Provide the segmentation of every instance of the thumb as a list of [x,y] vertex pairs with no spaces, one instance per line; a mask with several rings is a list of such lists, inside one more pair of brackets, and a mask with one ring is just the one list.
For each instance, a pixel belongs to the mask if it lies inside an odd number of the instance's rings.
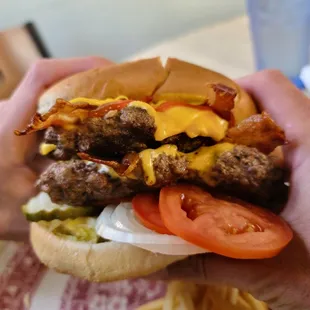
[[308,132],[307,127],[309,130],[310,104],[310,100],[285,77],[281,72],[274,70],[265,70],[243,78],[242,78],[237,81],[239,85],[245,89],[254,99],[262,109],[266,110],[283,129],[284,130],[289,141],[294,142],[297,144],[304,144],[308,139]]

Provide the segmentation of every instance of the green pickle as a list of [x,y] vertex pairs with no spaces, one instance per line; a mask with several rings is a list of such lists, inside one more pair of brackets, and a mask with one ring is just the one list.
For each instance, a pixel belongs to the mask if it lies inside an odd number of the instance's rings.
[[98,215],[98,208],[86,207],[74,207],[66,205],[59,205],[52,202],[47,194],[42,192],[36,196],[29,200],[28,203],[22,206],[22,210],[25,216],[28,221],[36,222],[41,221],[49,221],[57,219],[60,220],[72,219],[82,217],[86,217],[96,215]]
[[100,208],[82,207],[74,207],[66,205],[59,205],[52,202],[48,194],[41,192],[36,196],[29,200],[27,204],[22,207],[23,212],[28,221],[36,222],[40,225],[48,230],[58,237],[69,240],[92,243],[98,243],[106,241],[96,234],[95,226],[96,224],[96,216],[100,212]]

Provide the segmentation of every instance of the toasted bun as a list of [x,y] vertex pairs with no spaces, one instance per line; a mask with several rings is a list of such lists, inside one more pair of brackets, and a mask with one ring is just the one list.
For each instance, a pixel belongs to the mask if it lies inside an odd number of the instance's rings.
[[137,277],[145,276],[164,268],[170,264],[185,258],[185,256],[172,256],[153,253],[128,244],[112,242],[108,242],[97,244],[91,244],[84,242],[76,242],[69,240],[59,238],[51,233],[43,227],[36,223],[31,223],[30,238],[34,250],[40,261],[50,268],[54,269],[59,272],[68,274],[96,282],[105,282]]
[[[241,89],[235,82],[219,73],[172,58],[168,59],[165,68],[161,63],[159,58],[152,58],[103,68],[99,68],[77,74],[61,81],[47,90],[39,99],[39,112],[44,113],[54,104],[56,99],[61,98],[68,100],[78,97],[86,97],[96,99],[114,98],[120,95],[124,95],[131,99],[142,100],[152,95],[155,101],[164,99],[179,98],[189,101],[199,98],[212,101],[215,97],[215,92],[206,84],[215,83],[220,83],[235,89],[237,93],[233,112],[237,123],[257,112],[255,105],[248,94]],[[184,256],[171,256],[152,253],[130,245],[112,242],[93,245],[60,239],[37,224],[31,224],[31,242],[38,257],[45,265],[56,270],[93,281],[110,281],[146,275],[161,269],[172,263],[185,258]]]
[[257,112],[256,106],[248,94],[243,90],[233,81],[227,77],[214,71],[207,69],[173,58],[168,59],[164,68],[159,58],[152,58],[106,67],[94,69],[76,74],[59,82],[44,92],[39,99],[38,112],[43,113],[47,112],[54,104],[56,99],[61,98],[66,100],[70,100],[79,97],[86,97],[96,99],[114,98],[121,95],[126,96],[131,99],[142,100],[152,96],[155,101],[164,100],[172,100],[181,99],[186,101],[201,100],[209,100],[211,103],[215,98],[215,93],[212,88],[206,86],[213,83],[223,84],[236,90],[237,94],[233,111],[237,123]]

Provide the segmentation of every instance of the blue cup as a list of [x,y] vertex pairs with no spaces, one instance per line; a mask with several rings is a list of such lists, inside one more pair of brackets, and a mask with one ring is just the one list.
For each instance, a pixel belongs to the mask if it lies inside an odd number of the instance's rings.
[[295,80],[298,76],[302,67],[309,63],[310,27],[310,0],[247,0],[247,6],[250,23],[256,66],[257,70],[269,68],[281,70],[284,74],[292,80]]

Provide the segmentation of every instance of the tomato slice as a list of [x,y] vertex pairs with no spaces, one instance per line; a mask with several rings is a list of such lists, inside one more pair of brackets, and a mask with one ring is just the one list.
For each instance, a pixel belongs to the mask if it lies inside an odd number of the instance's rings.
[[205,104],[201,105],[193,105],[183,102],[169,102],[169,101],[161,104],[157,107],[154,109],[159,112],[163,112],[171,108],[178,107],[190,107],[194,109],[203,110],[207,110],[211,111],[212,110],[210,107]]
[[171,232],[189,242],[218,254],[233,258],[244,259],[259,259],[272,257],[276,255],[291,241],[293,234],[289,226],[278,216],[269,211],[242,201],[232,200],[217,198],[195,186],[187,185],[177,185],[163,188],[160,193],[160,200],[159,207],[162,219],[165,225]]
[[132,100],[122,100],[114,102],[105,104],[104,104],[96,109],[92,111],[89,113],[89,117],[101,117],[105,116],[108,112],[115,110],[119,111],[120,110],[126,107]]
[[133,209],[136,216],[142,223],[146,227],[152,230],[161,234],[167,234],[171,235],[172,234],[165,226],[161,218],[159,210],[159,194],[147,193],[145,194],[139,194],[134,197],[132,201]]

